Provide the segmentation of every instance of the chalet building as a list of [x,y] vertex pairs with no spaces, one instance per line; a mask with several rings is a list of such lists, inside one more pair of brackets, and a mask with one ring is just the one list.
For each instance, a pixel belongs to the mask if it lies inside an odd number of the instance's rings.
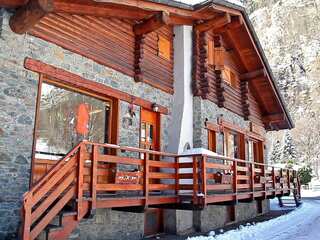
[[293,193],[299,199],[299,181],[296,172],[290,169],[279,169],[266,164],[265,133],[269,131],[293,128],[293,124],[280,94],[269,66],[250,21],[243,8],[221,0],[206,1],[193,6],[169,0],[0,0],[0,234],[0,239],[136,239],[161,233],[186,234],[197,231],[204,232],[234,222],[251,218],[269,211],[269,199]]

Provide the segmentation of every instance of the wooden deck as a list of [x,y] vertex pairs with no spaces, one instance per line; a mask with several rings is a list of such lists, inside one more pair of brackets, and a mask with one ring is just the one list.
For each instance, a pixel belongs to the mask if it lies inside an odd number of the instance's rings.
[[[38,172],[44,177],[36,176],[37,181],[30,191],[24,195],[22,235],[24,239],[35,239],[50,223],[56,216],[61,215],[62,228],[51,232],[49,239],[65,239],[84,217],[95,213],[96,208],[106,208],[139,207],[145,209],[149,207],[179,207],[179,205],[188,205],[192,209],[202,209],[205,205],[210,204],[244,201],[251,201],[255,199],[263,199],[290,194],[291,190],[298,197],[300,192],[299,180],[296,171],[289,169],[277,169],[272,166],[219,156],[195,155],[179,155],[128,147],[121,147],[116,145],[82,142],[54,165],[42,167],[46,172]],[[63,211],[70,203],[73,207],[72,214],[66,215]],[[43,165],[45,161],[38,161]],[[104,154],[107,152],[113,155]]]

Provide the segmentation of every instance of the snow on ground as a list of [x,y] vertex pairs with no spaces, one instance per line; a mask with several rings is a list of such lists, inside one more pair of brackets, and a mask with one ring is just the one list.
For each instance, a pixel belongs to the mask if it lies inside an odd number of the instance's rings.
[[215,235],[212,231],[210,236],[203,236],[188,238],[188,240],[286,240],[290,239],[301,240],[320,240],[320,200],[305,200],[301,206],[295,210],[287,214],[271,220],[247,226],[240,226],[237,230],[232,230],[220,235],[214,236]]
[[309,190],[305,190],[303,189],[302,188],[301,193],[302,198],[309,198],[320,197],[320,191]]

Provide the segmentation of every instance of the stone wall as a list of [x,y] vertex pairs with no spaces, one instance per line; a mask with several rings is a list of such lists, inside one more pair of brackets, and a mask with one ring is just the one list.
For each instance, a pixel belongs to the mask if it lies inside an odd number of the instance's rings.
[[110,209],[97,209],[95,217],[91,220],[86,220],[81,223],[78,228],[74,233],[76,239],[86,240],[97,239],[105,240],[120,239],[124,240],[141,239],[144,233],[144,213],[132,213],[128,212],[114,211]]
[[194,108],[194,120],[193,124],[194,138],[194,147],[199,147],[208,148],[208,132],[205,128],[205,120],[213,123],[217,123],[217,119],[221,116],[227,121],[232,123],[242,128],[247,129],[249,128],[249,121],[245,121],[242,117],[224,108],[220,108],[214,103],[208,100],[204,100],[199,97],[194,97],[193,110]]
[[[171,114],[172,95],[166,93],[143,83],[135,83],[134,79],[105,66],[100,65],[93,61],[64,49],[58,46],[29,35],[17,35],[11,31],[8,24],[10,13],[2,10],[0,17],[1,28],[0,47],[0,134],[0,167],[1,171],[0,178],[0,239],[10,239],[15,238],[20,219],[20,210],[23,193],[28,190],[30,173],[35,113],[38,79],[38,74],[26,70],[23,66],[25,57],[29,57],[79,75],[91,81],[98,82],[167,107]],[[140,214],[124,214],[109,210],[102,210],[97,217],[101,220],[105,217],[106,221],[99,227],[107,230],[109,226],[115,230],[109,234],[119,234],[120,228],[126,227],[125,232],[132,232],[136,235],[143,234],[142,223],[143,219]],[[131,125],[127,126],[123,120],[128,108],[128,103],[120,101],[119,140],[119,145],[139,146],[140,107],[134,106],[136,115]],[[162,115],[161,120],[162,127],[161,140],[161,150],[166,151],[168,143],[168,128],[171,117],[167,115]],[[139,222],[139,228],[132,225],[132,221]],[[82,226],[79,233],[85,235],[86,231],[82,231]],[[84,230],[90,227],[83,227]]]
[[[194,215],[193,219],[194,223],[194,227],[197,231],[202,232],[208,232],[215,229],[220,228],[232,222],[231,221],[228,207],[229,208],[233,206],[213,205],[208,205],[204,210],[200,211],[194,211]],[[236,222],[248,220],[256,217],[257,215],[267,213],[270,209],[269,204],[269,200],[262,200],[262,213],[258,213],[258,201],[254,201],[247,203],[238,203],[235,207],[235,220]]]

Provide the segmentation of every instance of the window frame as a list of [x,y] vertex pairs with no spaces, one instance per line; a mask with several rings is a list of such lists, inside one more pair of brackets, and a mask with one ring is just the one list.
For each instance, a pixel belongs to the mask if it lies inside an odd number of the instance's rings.
[[[45,74],[39,73],[38,89],[37,94],[36,100],[35,119],[33,135],[32,152],[31,163],[29,184],[29,188],[31,188],[35,182],[33,182],[34,177],[35,165],[36,157],[35,159],[36,152],[37,134],[39,126],[40,116],[40,107],[42,91],[42,85],[43,83],[47,84],[70,91],[78,93],[101,100],[102,101],[106,101],[110,102],[110,119],[108,123],[108,132],[109,130],[108,142],[112,144],[118,144],[118,131],[119,123],[118,125],[119,113],[119,99],[112,97],[97,94],[92,91],[88,90],[84,90],[77,87],[76,81],[74,87],[68,84],[62,83],[57,79],[51,76]],[[115,151],[112,151],[111,154],[115,154]]]

